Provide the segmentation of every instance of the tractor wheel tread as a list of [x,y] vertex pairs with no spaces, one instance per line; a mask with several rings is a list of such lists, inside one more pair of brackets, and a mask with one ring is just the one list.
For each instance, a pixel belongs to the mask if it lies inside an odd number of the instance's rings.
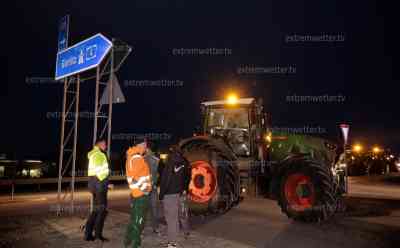
[[[286,165],[285,172],[283,173],[283,177],[280,184],[280,194],[278,198],[278,203],[281,208],[281,211],[287,215],[288,217],[298,221],[307,222],[318,222],[326,220],[332,216],[333,216],[337,208],[335,206],[338,202],[338,197],[335,193],[336,183],[333,179],[333,175],[328,166],[319,163],[308,159],[304,159],[291,164]],[[299,173],[299,172],[309,176],[315,186],[316,201],[315,205],[309,209],[302,211],[291,209],[285,197],[284,188],[284,181],[289,174]]]
[[[209,202],[203,204],[189,201],[189,205],[191,206],[191,213],[197,215],[222,214],[226,212],[234,206],[239,201],[240,193],[238,187],[235,183],[239,183],[239,179],[237,166],[235,162],[232,158],[236,158],[231,154],[227,154],[227,151],[218,147],[212,143],[200,142],[194,142],[199,144],[182,147],[185,157],[191,162],[198,160],[205,160],[214,168],[216,168],[218,173],[222,173],[223,186],[218,180],[217,193]],[[218,174],[216,178],[220,178]]]

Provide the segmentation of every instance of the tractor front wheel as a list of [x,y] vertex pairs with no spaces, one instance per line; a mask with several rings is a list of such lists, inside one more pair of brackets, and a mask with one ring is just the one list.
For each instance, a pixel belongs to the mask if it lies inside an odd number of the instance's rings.
[[319,163],[315,161],[304,159],[288,165],[283,174],[283,177],[280,184],[280,194],[278,202],[282,210],[288,217],[299,221],[310,222],[317,222],[325,220],[332,216],[336,212],[338,204],[339,197],[337,193],[337,184],[331,171],[328,166]]
[[240,190],[238,169],[235,161],[228,159],[232,156],[227,155],[215,146],[207,144],[199,145],[195,148],[189,148],[183,149],[185,158],[190,162],[192,170],[192,179],[189,186],[189,193],[188,197],[189,201],[189,206],[193,214],[198,214],[202,215],[207,214],[218,214],[226,212],[239,202],[239,198]]

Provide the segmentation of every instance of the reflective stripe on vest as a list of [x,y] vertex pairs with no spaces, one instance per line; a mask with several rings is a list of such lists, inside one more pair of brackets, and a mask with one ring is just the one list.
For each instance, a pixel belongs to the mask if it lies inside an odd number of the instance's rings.
[[138,190],[143,191],[151,185],[150,182],[150,176],[142,176],[136,181],[129,177],[127,179],[129,186],[130,189],[140,189]]
[[[98,152],[96,152],[90,156],[89,157],[88,176],[95,176],[101,181],[105,179],[109,174],[109,170],[108,165],[106,158],[104,158],[105,161],[101,164],[99,165],[94,163],[94,158],[96,155],[99,156]],[[101,156],[106,156],[103,154],[101,154]]]
[[[151,188],[151,176],[149,175],[147,176],[142,176],[137,179],[139,180],[134,180],[133,178],[128,176],[127,179],[129,187],[132,191],[137,190],[146,195],[148,195]],[[138,154],[133,154],[135,155],[132,155],[129,161],[129,166],[131,170],[134,165],[133,164],[133,160],[135,159],[142,158],[144,157]]]

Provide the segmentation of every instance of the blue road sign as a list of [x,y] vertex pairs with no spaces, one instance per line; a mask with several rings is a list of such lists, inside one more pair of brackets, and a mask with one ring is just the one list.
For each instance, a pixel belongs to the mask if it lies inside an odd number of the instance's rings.
[[62,51],[57,54],[56,68],[56,72],[55,79],[57,80],[82,72],[93,68],[99,65],[112,47],[112,42],[105,37],[101,34],[97,34]]
[[70,16],[68,15],[66,15],[60,20],[59,25],[58,45],[58,52],[59,52],[66,49],[68,46],[69,27]]

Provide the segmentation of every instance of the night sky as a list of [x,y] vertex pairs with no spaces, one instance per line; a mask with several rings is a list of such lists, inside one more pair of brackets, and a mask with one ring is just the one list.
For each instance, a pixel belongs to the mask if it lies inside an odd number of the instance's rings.
[[[133,51],[117,75],[128,103],[114,106],[113,134],[167,133],[171,135],[170,143],[191,134],[195,126],[199,124],[199,102],[209,99],[214,100],[225,96],[228,91],[235,90],[242,97],[262,97],[275,127],[321,127],[325,131],[322,135],[338,141],[340,136],[338,124],[344,122],[351,124],[350,138],[354,141],[380,145],[400,151],[399,110],[399,74],[395,72],[398,62],[399,41],[397,37],[399,21],[394,12],[395,8],[384,1],[275,1],[159,1],[151,0],[129,1],[16,1],[8,12],[11,16],[3,22],[3,41],[6,35],[6,59],[7,81],[2,80],[0,96],[1,120],[0,151],[12,152],[16,157],[43,156],[55,157],[58,153],[60,122],[52,113],[61,111],[62,95],[62,85],[54,82],[36,82],[34,78],[52,78],[54,74],[59,19],[66,14],[71,14],[70,45],[100,32],[109,38],[118,38],[133,46]],[[344,102],[301,103],[287,102],[286,97],[294,94],[307,96],[340,95],[346,97]],[[345,41],[329,42],[286,42],[285,37],[295,35],[345,35]],[[173,48],[225,48],[232,52],[228,55],[172,55]],[[260,73],[256,74],[239,74],[238,69],[245,66],[256,67],[295,67],[297,72],[289,74]],[[93,112],[94,90],[94,80],[82,84],[81,111]],[[180,80],[184,85],[172,87],[137,87],[126,85],[134,80],[161,80]],[[88,150],[92,137],[92,119],[83,117],[80,121],[80,147]],[[114,140],[113,152],[118,152],[124,141]]]

